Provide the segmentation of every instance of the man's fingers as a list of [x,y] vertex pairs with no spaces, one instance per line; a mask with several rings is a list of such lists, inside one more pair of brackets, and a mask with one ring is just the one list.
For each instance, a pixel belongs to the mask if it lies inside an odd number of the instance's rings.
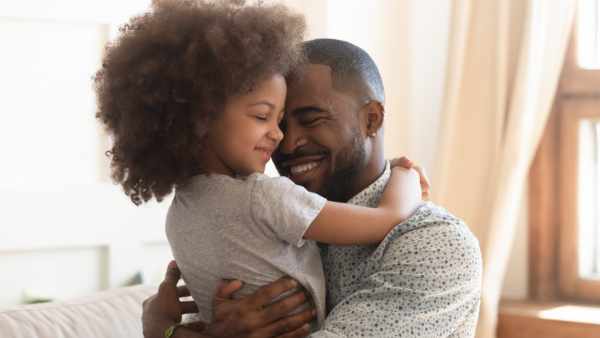
[[305,337],[310,331],[310,323],[316,316],[314,309],[307,309],[297,314],[289,316],[277,321],[262,329],[256,332],[259,337],[269,337],[273,336],[289,338],[294,337]]
[[168,283],[176,285],[179,280],[181,276],[181,273],[175,261],[173,260],[169,262],[166,273],[164,281]]
[[184,324],[183,326],[190,329],[199,332],[203,332],[206,327],[206,323],[199,321],[195,321],[197,322],[189,322]]
[[298,282],[293,279],[289,277],[283,277],[278,280],[272,283],[262,287],[257,290],[253,295],[248,298],[249,305],[253,308],[257,309],[261,308],[266,305],[270,304],[274,299],[278,297],[282,294],[290,290],[294,289],[298,287]]
[[310,333],[310,324],[306,324],[301,327],[293,331],[276,337],[277,338],[299,338],[308,336]]
[[187,297],[191,295],[189,290],[187,286],[186,285],[182,285],[177,287],[177,295],[179,298],[183,297]]
[[273,304],[266,306],[259,316],[262,322],[269,323],[286,316],[291,312],[301,306],[307,302],[306,298],[307,298],[304,292],[297,292],[292,295],[286,297],[280,300]]
[[217,291],[213,299],[213,315],[215,320],[221,319],[225,317],[233,311],[239,310],[239,307],[241,303],[241,300],[233,300],[233,294],[242,287],[242,282],[238,280],[229,281],[225,280],[221,280],[217,287]]
[[244,332],[248,332],[248,329],[242,329],[243,324],[238,322],[239,321],[231,322],[217,321],[208,324],[203,332],[207,335],[211,337],[234,337]]
[[[207,328],[206,333],[213,336],[234,336],[239,333],[253,331],[253,330],[267,326],[275,320],[264,320],[267,318],[279,318],[288,314],[287,306],[292,309],[296,308],[295,304],[303,303],[293,299],[283,303],[288,305],[283,307],[285,311],[281,314],[277,314],[275,309],[269,309],[270,313],[266,314],[264,307],[282,294],[298,287],[299,283],[288,277],[284,277],[274,282],[260,288],[253,294],[240,299],[232,300],[224,298],[219,301],[215,300],[214,315],[213,313],[214,321]],[[222,296],[227,296],[227,293],[221,293]],[[232,323],[231,318],[236,318]]]
[[217,293],[216,291],[215,299],[231,299],[234,293],[239,290],[242,286],[242,282],[238,280],[234,280],[230,281],[226,280],[221,280],[217,288]]
[[182,313],[187,314],[193,313],[197,313],[200,311],[199,310],[195,302],[193,301],[181,301],[179,302],[181,309]]

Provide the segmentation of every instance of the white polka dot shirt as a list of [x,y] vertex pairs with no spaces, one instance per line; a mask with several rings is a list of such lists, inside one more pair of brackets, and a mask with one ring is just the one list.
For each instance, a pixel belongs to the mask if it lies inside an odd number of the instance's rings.
[[[441,208],[431,203],[425,203],[408,219],[395,227],[379,245],[369,246],[320,246],[326,278],[328,315],[321,330],[310,335],[314,338],[344,337],[474,337],[480,302],[482,263],[478,241],[464,223]],[[377,205],[390,175],[389,164],[382,176],[347,203],[372,207]]]

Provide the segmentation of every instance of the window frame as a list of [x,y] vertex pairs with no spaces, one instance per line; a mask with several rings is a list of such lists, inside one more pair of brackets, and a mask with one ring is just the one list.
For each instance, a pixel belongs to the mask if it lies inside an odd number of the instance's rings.
[[[600,70],[591,70],[580,68],[577,64],[577,29],[573,28],[558,89],[549,120],[529,173],[529,257],[530,261],[529,290],[530,298],[540,301],[561,300],[574,300],[580,302],[600,302],[600,280],[591,280],[580,277],[578,269],[578,240],[577,205],[579,121],[588,118],[600,118]],[[574,22],[574,28],[577,24],[577,18]]]

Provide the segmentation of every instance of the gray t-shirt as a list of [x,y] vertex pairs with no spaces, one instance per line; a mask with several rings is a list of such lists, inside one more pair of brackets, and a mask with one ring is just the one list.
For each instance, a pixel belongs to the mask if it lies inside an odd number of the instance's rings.
[[194,176],[187,184],[177,189],[174,199],[169,209],[166,222],[166,233],[175,259],[182,272],[183,277],[199,309],[199,319],[208,322],[212,320],[212,300],[218,283],[222,278],[244,280],[244,286],[236,295],[241,296],[252,293],[262,286],[288,275],[299,281],[311,294],[316,306],[318,322],[322,323],[325,317],[325,283],[319,251],[314,241],[305,241],[302,236],[327,202],[324,198],[303,188],[284,177],[271,178],[262,174],[253,174],[244,178],[233,178],[228,176],[211,174]]

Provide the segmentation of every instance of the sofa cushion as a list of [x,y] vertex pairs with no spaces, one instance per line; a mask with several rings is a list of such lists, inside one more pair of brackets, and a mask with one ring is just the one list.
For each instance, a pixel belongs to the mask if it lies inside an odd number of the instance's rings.
[[66,302],[55,302],[42,304],[26,305],[0,310],[0,337],[5,338],[143,338],[141,322],[142,304],[143,300],[156,292],[156,288],[149,286],[134,286],[101,292],[85,297]]

